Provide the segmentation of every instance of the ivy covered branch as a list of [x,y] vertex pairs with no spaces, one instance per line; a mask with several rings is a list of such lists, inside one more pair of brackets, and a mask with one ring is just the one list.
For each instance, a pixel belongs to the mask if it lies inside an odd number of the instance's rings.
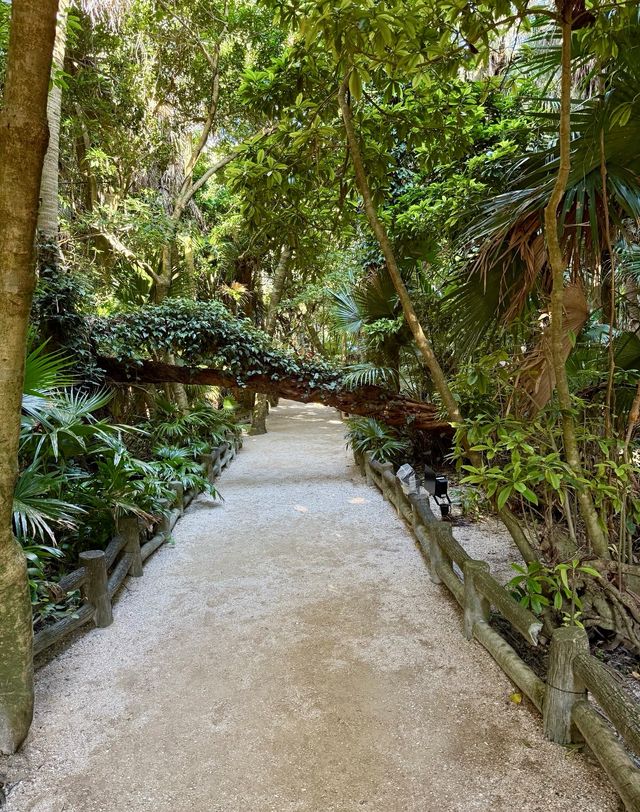
[[[163,305],[143,307],[135,312],[94,320],[91,331],[100,351],[99,364],[113,382],[175,383],[248,388],[255,391],[303,402],[321,403],[352,414],[376,417],[392,425],[410,425],[417,429],[451,433],[450,424],[441,419],[434,404],[418,401],[376,386],[349,387],[341,369],[320,360],[300,359],[275,347],[269,337],[245,319],[236,319],[218,302],[202,303],[173,299]],[[152,360],[169,353],[179,361],[174,364]]]

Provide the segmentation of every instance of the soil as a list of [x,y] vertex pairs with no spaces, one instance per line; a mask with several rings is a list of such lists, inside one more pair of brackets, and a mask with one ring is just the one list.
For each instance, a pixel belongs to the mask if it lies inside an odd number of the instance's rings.
[[[432,584],[410,534],[375,488],[367,486],[346,453],[340,416],[328,408],[282,402],[269,419],[270,434],[251,438],[221,480],[222,504],[201,496],[174,529],[175,544],[161,549],[146,565],[144,578],[129,579],[115,608],[115,621],[108,629],[92,631],[37,671],[36,717],[26,747],[8,764],[8,812],[352,812],[470,812],[553,811],[609,812],[621,807],[601,770],[583,754],[544,741],[540,717],[526,704],[510,701],[514,688],[482,647],[462,637],[462,616],[444,588]],[[483,553],[490,530],[477,550]]]

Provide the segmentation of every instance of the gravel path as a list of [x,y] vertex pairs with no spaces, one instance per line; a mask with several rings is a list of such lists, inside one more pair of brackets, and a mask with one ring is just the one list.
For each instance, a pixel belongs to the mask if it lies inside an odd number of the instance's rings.
[[223,506],[201,497],[176,527],[175,545],[164,548],[146,566],[144,579],[129,579],[110,628],[86,635],[37,673],[37,715],[25,750],[10,764],[9,812],[350,812],[355,809],[382,812],[565,810],[604,812],[620,808],[598,768],[583,756],[543,741],[539,716],[508,699],[513,687],[483,649],[461,637],[461,618],[442,588],[433,585],[407,531],[375,489],[366,486],[344,451],[343,428],[335,411],[285,402],[271,415],[269,435],[251,439],[219,483],[226,500]]

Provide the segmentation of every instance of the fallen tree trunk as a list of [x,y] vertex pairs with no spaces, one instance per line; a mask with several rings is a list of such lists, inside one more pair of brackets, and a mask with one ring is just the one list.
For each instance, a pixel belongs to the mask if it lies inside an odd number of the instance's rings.
[[257,392],[305,403],[321,403],[353,415],[373,417],[393,426],[407,427],[450,435],[453,431],[450,424],[440,419],[436,407],[432,404],[419,401],[373,386],[364,386],[351,390],[344,388],[331,389],[304,379],[282,378],[274,381],[271,376],[263,374],[249,374],[240,380],[227,371],[211,368],[180,366],[154,361],[120,361],[114,358],[99,357],[98,362],[112,382],[151,384],[174,383],[228,387],[242,386]]

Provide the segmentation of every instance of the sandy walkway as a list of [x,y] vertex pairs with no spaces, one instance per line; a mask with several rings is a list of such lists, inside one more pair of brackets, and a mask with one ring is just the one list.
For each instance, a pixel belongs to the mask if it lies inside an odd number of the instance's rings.
[[285,403],[272,414],[268,436],[250,439],[219,485],[227,501],[221,507],[201,498],[177,526],[174,544],[152,558],[142,579],[130,579],[111,627],[85,636],[37,674],[37,716],[26,748],[10,767],[10,812],[281,812],[420,811],[579,810],[597,812],[619,809],[599,770],[579,755],[542,741],[540,720],[526,708],[509,702],[511,686],[484,650],[460,636],[460,616],[440,588],[432,585],[408,533],[376,490],[365,485],[344,451],[343,428],[331,410]]

